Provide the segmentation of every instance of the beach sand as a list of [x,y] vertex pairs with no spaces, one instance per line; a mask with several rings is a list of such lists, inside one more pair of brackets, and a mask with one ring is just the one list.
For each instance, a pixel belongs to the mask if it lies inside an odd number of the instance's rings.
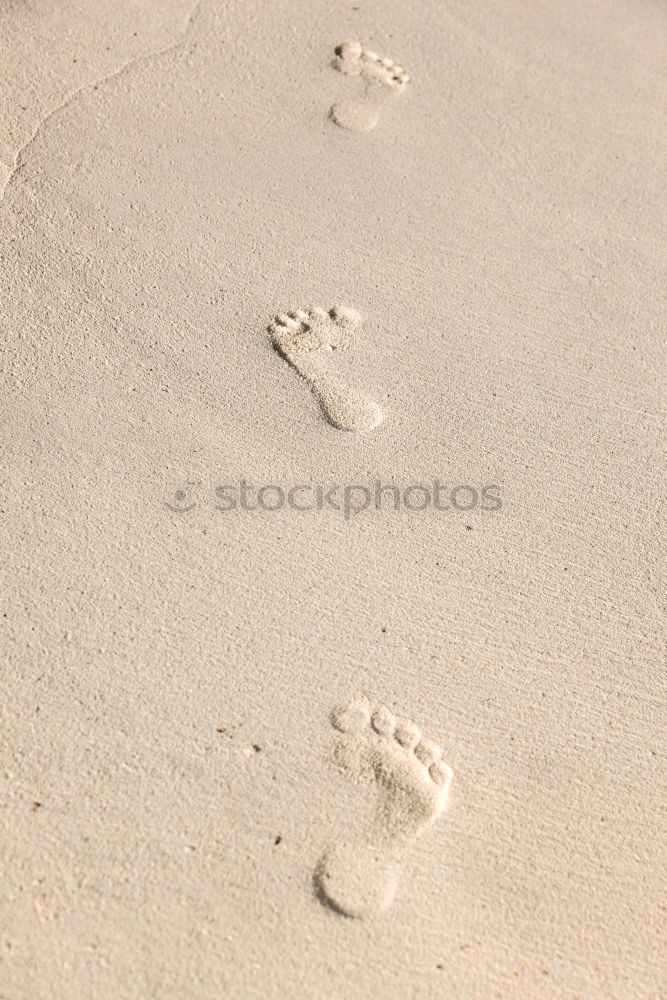
[[[210,1000],[214,998],[658,1000],[664,883],[659,818],[664,717],[664,376],[665,6],[653,0],[505,0],[336,3],[314,0],[82,3],[15,2],[0,14],[6,100],[0,136],[3,366],[3,875],[0,995],[5,1000]],[[243,482],[258,487],[317,485],[340,492],[310,510],[227,509]],[[489,486],[497,509],[394,509],[390,491],[375,508],[375,483],[428,487],[436,480],[465,508]]]

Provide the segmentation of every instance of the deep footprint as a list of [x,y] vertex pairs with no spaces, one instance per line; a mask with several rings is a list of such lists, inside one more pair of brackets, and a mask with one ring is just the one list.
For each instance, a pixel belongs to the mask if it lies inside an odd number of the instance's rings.
[[384,418],[383,411],[376,402],[348,386],[322,363],[323,351],[348,350],[353,344],[362,321],[358,314],[350,308],[335,306],[328,311],[315,307],[278,315],[268,327],[274,347],[309,384],[319,402],[326,419],[337,429],[352,431],[366,431],[378,426]]
[[326,849],[317,865],[314,880],[319,899],[338,913],[351,917],[364,918],[387,909],[395,897],[402,857],[412,843],[445,809],[453,773],[443,761],[441,748],[424,738],[412,721],[397,718],[384,706],[373,712],[366,699],[359,699],[332,713],[332,723],[341,735],[336,748],[337,763],[354,781],[365,781],[377,785],[377,803],[375,815],[364,836],[356,840],[343,839]]
[[342,100],[334,104],[330,110],[330,116],[334,122],[342,127],[356,131],[370,131],[376,127],[381,110],[387,101],[403,92],[409,80],[407,73],[390,59],[380,57],[372,51],[364,50],[358,41],[346,41],[336,48],[335,68],[348,75],[362,76],[365,84],[364,94],[356,99]]

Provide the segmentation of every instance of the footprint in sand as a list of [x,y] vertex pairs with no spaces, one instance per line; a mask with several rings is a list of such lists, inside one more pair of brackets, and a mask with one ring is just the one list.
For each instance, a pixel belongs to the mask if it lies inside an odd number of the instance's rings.
[[388,99],[399,95],[404,89],[410,78],[402,68],[389,59],[379,57],[376,53],[363,49],[358,41],[346,41],[336,48],[335,68],[344,73],[363,77],[365,85],[364,94],[356,99],[342,100],[334,104],[330,111],[330,116],[339,126],[356,131],[370,131],[376,127],[381,109]]
[[372,429],[381,423],[384,415],[378,404],[345,384],[323,364],[321,357],[323,351],[348,349],[354,342],[361,320],[360,316],[350,308],[335,306],[328,311],[315,307],[278,315],[269,327],[274,347],[310,385],[328,421],[340,430],[359,431]]
[[397,887],[401,858],[417,836],[442,813],[446,805],[453,772],[443,761],[441,749],[423,737],[412,721],[396,718],[384,705],[374,711],[365,699],[359,699],[332,713],[332,724],[341,734],[335,753],[337,763],[353,780],[374,783],[377,789],[377,807],[362,836],[354,840],[342,840],[327,849],[317,865],[314,880],[319,899],[337,912],[350,917],[367,917],[386,909],[392,903]]

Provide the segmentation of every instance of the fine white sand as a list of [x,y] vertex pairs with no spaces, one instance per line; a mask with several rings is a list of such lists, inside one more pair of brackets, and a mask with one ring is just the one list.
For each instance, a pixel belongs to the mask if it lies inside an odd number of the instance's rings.
[[[78,1],[13,0],[0,11],[4,113],[0,131],[3,480],[3,878],[0,989],[2,1000],[490,999],[655,1000],[661,995],[661,757],[664,720],[664,521],[660,520],[664,425],[664,226],[667,8],[657,0],[357,0]],[[394,510],[389,489],[379,510],[361,487],[434,483],[496,487],[500,510]],[[241,483],[281,486],[355,486],[344,509],[229,509]]]

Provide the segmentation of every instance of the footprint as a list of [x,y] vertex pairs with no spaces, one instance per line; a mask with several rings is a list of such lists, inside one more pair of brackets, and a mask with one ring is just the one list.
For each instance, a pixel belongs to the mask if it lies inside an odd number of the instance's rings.
[[347,349],[352,345],[361,322],[360,316],[350,308],[335,306],[328,311],[315,307],[278,315],[269,327],[274,347],[310,385],[328,421],[337,428],[351,431],[370,430],[382,422],[384,413],[377,403],[347,386],[333,373],[325,367],[319,355],[326,350]]
[[377,787],[377,808],[363,835],[355,840],[342,840],[327,849],[316,866],[314,881],[319,899],[341,915],[363,918],[385,910],[393,901],[397,887],[401,858],[417,836],[440,815],[446,806],[453,773],[443,761],[441,748],[423,738],[415,723],[395,717],[384,705],[373,711],[367,699],[359,699],[333,712],[331,722],[340,735],[335,751],[336,762],[353,780],[374,783]]
[[376,127],[381,109],[387,100],[401,94],[410,78],[402,68],[386,58],[380,58],[376,53],[363,49],[360,43],[354,40],[345,42],[336,48],[335,68],[346,74],[363,76],[365,83],[365,91],[360,98],[339,101],[331,107],[330,116],[339,126],[356,131],[370,131]]

